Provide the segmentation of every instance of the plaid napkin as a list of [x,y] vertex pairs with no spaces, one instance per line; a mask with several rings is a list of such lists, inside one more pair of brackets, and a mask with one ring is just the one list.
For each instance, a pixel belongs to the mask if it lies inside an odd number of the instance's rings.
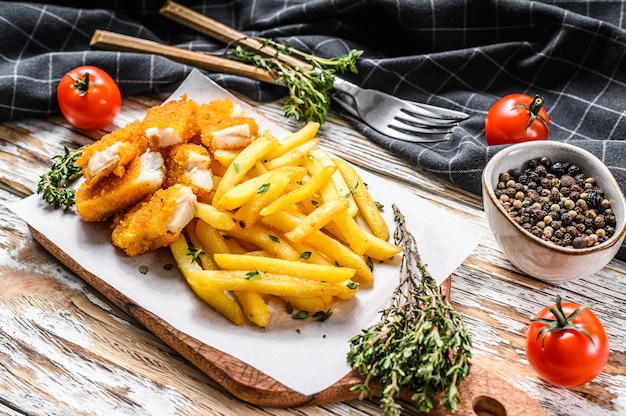
[[[449,142],[421,145],[392,140],[351,118],[354,127],[377,143],[419,167],[469,191],[480,194],[482,167],[499,148],[485,145],[484,120],[489,107],[500,97],[509,93],[542,94],[552,121],[550,138],[586,148],[604,161],[626,192],[626,1],[602,1],[440,0],[433,2],[410,0],[387,1],[315,0],[307,2],[232,0],[180,1],[184,5],[252,35],[290,41],[292,46],[322,56],[339,56],[354,48],[365,52],[359,63],[359,74],[346,77],[364,87],[378,89],[413,100],[468,112],[472,116],[455,129]],[[45,116],[59,111],[55,96],[56,85],[64,73],[76,66],[86,64],[100,66],[116,79],[124,95],[173,90],[193,68],[155,56],[92,50],[88,44],[95,29],[104,29],[199,51],[223,53],[225,45],[159,15],[164,0],[129,0],[117,2],[93,0],[37,3],[0,2],[0,31],[4,40],[0,55],[0,120]],[[223,86],[263,102],[285,96],[285,89],[236,76],[211,73],[207,74]],[[626,259],[624,246],[617,257]]]

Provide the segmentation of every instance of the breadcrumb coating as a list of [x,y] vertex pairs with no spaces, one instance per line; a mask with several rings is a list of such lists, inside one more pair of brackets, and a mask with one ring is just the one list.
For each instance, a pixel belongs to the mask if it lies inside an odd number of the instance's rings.
[[214,183],[210,166],[212,159],[207,149],[200,145],[189,143],[174,146],[166,159],[166,165],[167,175],[163,186],[168,187],[177,184],[189,185],[198,198],[202,200],[208,197],[213,190]]
[[81,156],[76,161],[77,166],[81,167],[83,175],[87,181],[97,181],[105,177],[111,173],[119,177],[123,176],[125,171],[125,167],[136,157],[144,153],[148,146],[148,141],[144,131],[141,121],[133,121],[125,126],[110,133],[83,149]]
[[148,199],[138,204],[124,215],[117,217],[111,238],[114,245],[122,249],[128,256],[136,256],[152,250],[168,246],[178,239],[184,227],[193,219],[197,206],[197,199],[190,187],[178,184],[167,188],[159,189]]
[[150,147],[154,149],[171,146],[177,144],[186,143],[195,136],[198,131],[196,119],[196,113],[199,105],[193,100],[187,100],[185,95],[179,100],[168,101],[160,105],[149,108],[143,121],[143,127],[148,139]]
[[83,221],[90,222],[104,221],[120,211],[128,209],[145,197],[160,188],[165,178],[165,170],[164,161],[160,153],[148,151],[133,159],[126,168],[123,176],[110,175],[96,182],[85,181],[78,187],[75,200],[77,210]]
[[[235,107],[231,99],[222,99],[199,105],[197,112],[197,122],[200,132],[200,141],[212,152],[218,149],[240,149],[248,145],[254,138],[258,136],[258,126],[255,120],[249,117],[245,117],[240,107]],[[217,140],[214,134],[220,131],[242,125],[246,125],[248,129],[247,137],[241,134],[241,129],[237,129],[231,130],[234,134],[228,134],[228,137],[222,137]]]

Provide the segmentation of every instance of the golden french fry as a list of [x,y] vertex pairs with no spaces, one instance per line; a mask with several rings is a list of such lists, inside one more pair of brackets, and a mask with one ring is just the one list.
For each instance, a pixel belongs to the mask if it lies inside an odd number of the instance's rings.
[[194,219],[185,227],[185,231],[192,246],[196,248],[199,252],[197,259],[204,270],[205,269],[216,269],[218,268],[214,261],[212,256],[206,251],[202,242],[198,236],[196,232],[196,224],[200,220]]
[[250,291],[235,291],[235,296],[238,300],[246,317],[251,322],[262,328],[266,327],[269,321],[270,315],[270,311],[262,296],[258,293]]
[[196,222],[195,230],[196,234],[206,252],[213,256],[217,253],[230,253],[231,251],[221,232],[217,229],[211,226],[202,220]]
[[278,145],[278,140],[268,132],[264,133],[247,146],[239,153],[228,167],[217,187],[214,194],[213,204],[219,207],[219,202],[226,191],[237,185],[240,181],[255,165],[257,161],[263,158],[269,152]]
[[201,286],[194,284],[194,280],[189,278],[195,273],[202,272],[202,267],[189,256],[189,246],[184,236],[182,234],[175,242],[170,245],[170,249],[179,269],[196,295],[218,312],[237,325],[243,324],[243,313],[238,303],[227,295],[223,290],[217,289],[207,285]]
[[173,242],[170,246],[170,250],[177,264],[178,268],[182,274],[185,278],[191,273],[197,271],[202,270],[202,267],[189,256],[189,245],[184,235],[181,234],[178,239]]
[[[334,261],[337,265],[356,269],[356,280],[362,283],[369,283],[373,282],[373,276],[372,271],[365,261],[363,257],[359,255],[334,238],[320,231],[316,231],[307,237],[307,244]],[[284,210],[262,218],[262,222],[282,231],[288,231],[297,225],[299,220],[297,216]]]
[[285,302],[297,310],[305,311],[311,313],[328,310],[333,299],[332,297],[290,297],[286,296],[281,298]]
[[238,208],[247,202],[251,198],[258,193],[260,188],[274,175],[281,173],[293,181],[299,181],[306,173],[306,169],[302,167],[287,167],[274,170],[249,179],[226,191],[219,201],[219,208],[225,210],[233,210]]
[[369,238],[365,232],[348,212],[344,211],[338,213],[334,219],[333,223],[339,231],[341,236],[355,253],[361,255],[365,253],[370,244]]
[[320,140],[316,138],[308,141],[302,144],[282,155],[272,159],[269,159],[263,164],[265,168],[269,170],[281,167],[295,165],[299,165],[311,150],[316,147]]
[[215,254],[214,259],[219,268],[229,270],[252,270],[257,269],[264,272],[284,274],[310,280],[323,281],[331,283],[343,282],[352,278],[357,270],[347,267],[327,266],[323,265],[306,263],[302,261],[297,261],[273,258],[269,257],[258,257],[246,255],[228,254]]
[[216,149],[213,153],[213,159],[219,163],[222,167],[226,168],[232,164],[232,163],[241,151],[242,150],[236,150]]
[[257,193],[238,209],[234,216],[237,223],[242,228],[247,228],[256,223],[261,216],[260,211],[281,195],[291,180],[288,176],[275,171],[270,175],[265,183],[259,187]]
[[354,167],[347,162],[335,157],[334,161],[349,187],[361,214],[372,231],[374,235],[386,241],[389,239],[389,229],[387,224],[381,214],[376,203],[367,189],[367,187]]
[[229,230],[235,227],[235,221],[233,217],[209,204],[203,203],[199,203],[195,213],[195,216],[211,226],[217,229],[222,230]]
[[284,209],[292,205],[311,197],[323,185],[328,182],[337,169],[336,166],[327,166],[329,167],[324,167],[317,173],[310,177],[308,181],[301,186],[282,196],[262,210],[261,215],[265,216]]
[[264,273],[256,271],[234,270],[202,270],[190,273],[189,280],[196,285],[203,287],[217,288],[228,291],[249,291],[281,297],[286,296],[304,297],[323,296],[336,296],[345,292],[339,285],[299,278],[282,274]]
[[243,313],[240,306],[237,301],[228,296],[223,290],[213,288],[206,285],[199,284],[192,278],[191,280],[187,279],[188,283],[196,295],[212,307],[212,308],[237,325],[242,325],[244,320]]
[[269,228],[260,223],[256,223],[251,226],[244,229],[238,226],[226,233],[244,242],[251,243],[279,258],[291,260],[297,260],[301,255],[289,244],[284,236],[276,231]]
[[401,253],[402,249],[398,246],[394,244],[388,242],[372,234],[366,232],[368,235],[368,239],[370,243],[364,255],[371,257],[373,259],[381,261],[385,261],[390,259],[396,255]]
[[340,293],[337,294],[336,297],[343,300],[348,299],[354,296],[358,292],[360,285],[356,282],[352,280],[347,280],[342,282],[334,283],[333,284],[340,288]]
[[312,212],[301,220],[298,225],[288,232],[285,233],[285,237],[294,242],[301,242],[312,233],[321,229],[334,218],[345,214],[347,215],[346,211],[349,207],[349,203],[346,198],[338,197],[338,198],[331,200],[325,202],[319,206]]
[[[348,212],[350,216],[355,216],[358,211],[358,207],[352,195],[351,191],[340,172],[336,171],[332,176],[332,184],[335,186],[331,186],[330,183],[321,189],[322,196],[324,200],[333,199],[337,196],[342,196],[348,199],[350,206]],[[310,152],[314,160],[318,162],[322,166],[336,166],[336,165],[329,153],[325,149],[316,148]],[[316,165],[311,165],[316,170],[321,168]]]
[[309,121],[299,130],[280,140],[279,145],[273,150],[267,154],[267,159],[274,159],[283,155],[306,142],[315,138],[320,126],[318,122]]

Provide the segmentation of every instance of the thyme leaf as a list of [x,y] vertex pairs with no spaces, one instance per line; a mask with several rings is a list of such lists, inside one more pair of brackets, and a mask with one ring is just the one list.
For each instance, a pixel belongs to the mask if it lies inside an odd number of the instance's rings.
[[467,377],[470,371],[471,340],[460,313],[453,309],[428,271],[418,251],[415,239],[406,226],[404,217],[394,203],[393,207],[396,225],[394,240],[403,250],[399,281],[388,307],[382,311],[381,320],[350,340],[350,350],[347,357],[352,369],[364,376],[364,382],[352,388],[364,396],[372,396],[371,383],[376,382],[380,385],[379,395],[381,406],[386,416],[396,416],[401,414],[402,406],[399,401],[402,392],[409,393],[412,401],[425,414],[433,408],[437,399],[450,412],[456,411],[459,403],[458,384]]
[[336,71],[358,73],[356,62],[363,52],[362,50],[352,50],[346,55],[330,58],[323,58],[294,49],[286,41],[281,43],[268,39],[259,39],[262,47],[271,46],[279,53],[289,55],[295,55],[309,63],[313,69],[305,70],[300,67],[292,67],[280,61],[274,57],[268,58],[239,45],[234,48],[232,52],[237,60],[265,69],[272,74],[277,82],[285,85],[289,92],[289,97],[283,106],[284,116],[300,121],[316,121],[320,123],[324,122],[331,103],[330,94],[333,87]]
[[53,162],[50,166],[48,171],[40,176],[37,186],[36,193],[42,195],[43,200],[50,204],[56,209],[62,208],[67,209],[75,204],[75,190],[67,186],[81,175],[81,168],[76,165],[76,161],[82,153],[82,148],[71,150],[64,146],[64,154],[57,155],[52,157]]

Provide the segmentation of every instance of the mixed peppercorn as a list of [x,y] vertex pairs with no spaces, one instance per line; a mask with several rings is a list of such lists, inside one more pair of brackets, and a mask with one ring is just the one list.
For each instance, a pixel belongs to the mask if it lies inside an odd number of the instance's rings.
[[604,196],[604,192],[596,183],[595,178],[586,176],[577,165],[566,161],[554,162],[548,157],[530,160],[523,167],[500,173],[495,193],[503,207],[521,227],[536,237],[563,247],[584,248],[600,244],[610,238],[615,233],[616,217],[609,200]]

